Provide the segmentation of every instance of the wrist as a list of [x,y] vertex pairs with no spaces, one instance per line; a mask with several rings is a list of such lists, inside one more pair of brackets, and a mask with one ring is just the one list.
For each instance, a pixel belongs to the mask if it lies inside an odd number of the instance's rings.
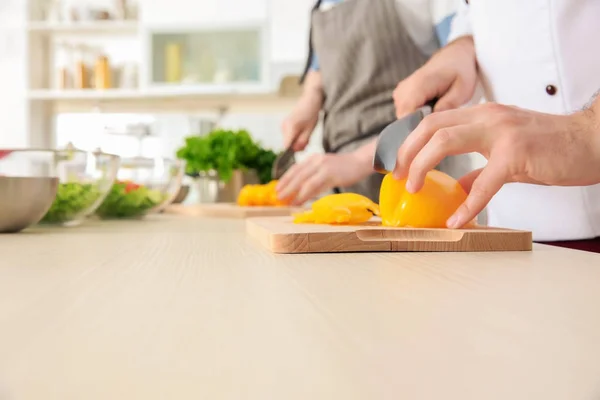
[[590,145],[594,155],[597,163],[597,167],[600,167],[600,98],[597,98],[596,100],[590,108],[590,109],[583,111],[588,114],[590,129],[589,128],[590,141]]
[[440,55],[451,54],[453,59],[469,60],[476,63],[476,57],[474,41],[472,36],[469,35],[460,37],[451,42],[444,47],[439,50],[434,56],[435,57]]
[[351,154],[355,164],[360,170],[364,172],[365,177],[369,175],[374,172],[373,165],[373,160],[374,154],[376,147],[376,140],[374,139],[365,145],[355,150]]
[[319,113],[323,105],[322,97],[315,93],[309,93],[305,91],[299,100],[296,106],[296,110],[300,112],[305,115],[310,115],[311,119],[318,118]]
[[310,107],[312,109],[320,109],[323,104],[323,94],[320,88],[314,87],[305,87],[300,98],[300,103],[306,107]]
[[566,125],[567,135],[569,143],[575,143],[573,146],[577,148],[581,152],[572,157],[579,166],[578,174],[576,182],[582,185],[587,185],[600,183],[600,174],[597,173],[600,167],[600,104],[597,100],[595,103],[588,106],[581,111],[568,115],[560,116],[568,121]]

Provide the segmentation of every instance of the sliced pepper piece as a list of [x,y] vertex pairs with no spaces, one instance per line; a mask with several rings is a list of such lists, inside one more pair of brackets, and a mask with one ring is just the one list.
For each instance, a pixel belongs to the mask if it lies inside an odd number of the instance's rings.
[[237,204],[240,206],[285,206],[290,205],[288,201],[278,199],[278,196],[276,190],[277,180],[274,180],[266,184],[258,185],[245,185],[240,192],[237,199]]
[[311,210],[300,213],[294,215],[294,223],[338,224],[350,225],[366,223],[374,215],[379,215],[379,206],[366,197],[355,193],[339,193],[325,196],[312,204]]

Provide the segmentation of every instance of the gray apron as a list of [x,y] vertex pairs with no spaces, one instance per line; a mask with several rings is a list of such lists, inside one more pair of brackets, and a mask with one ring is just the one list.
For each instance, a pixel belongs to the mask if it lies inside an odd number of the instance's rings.
[[[318,58],[325,96],[323,127],[323,144],[325,152],[340,153],[350,152],[375,139],[384,127],[396,119],[392,94],[397,84],[423,65],[428,59],[413,41],[400,20],[394,0],[346,0],[325,11],[314,10],[312,14],[311,41]],[[377,202],[383,175],[375,173],[363,181],[340,190],[360,193]]]

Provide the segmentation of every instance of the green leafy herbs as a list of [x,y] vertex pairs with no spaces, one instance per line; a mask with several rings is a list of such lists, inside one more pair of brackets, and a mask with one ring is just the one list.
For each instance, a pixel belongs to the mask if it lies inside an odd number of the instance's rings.
[[273,151],[262,148],[259,143],[255,142],[247,131],[215,130],[205,136],[193,136],[186,138],[185,145],[177,151],[177,157],[186,161],[186,174],[193,176],[197,175],[201,172],[216,171],[222,181],[229,182],[235,170],[240,169],[245,170],[252,169],[256,171],[261,183],[268,183],[271,179],[271,171],[276,155]]
[[143,186],[130,182],[117,182],[112,187],[110,192],[96,212],[99,217],[104,219],[119,218],[129,218],[140,217],[155,207],[161,204],[168,197],[157,190],[153,190]]
[[99,199],[101,194],[96,185],[92,184],[85,184],[73,182],[59,184],[56,197],[52,205],[49,210],[43,218],[41,223],[62,223],[75,220],[85,215],[90,209]]
[[260,149],[255,159],[247,163],[247,168],[256,170],[259,179],[262,184],[269,183],[272,179],[272,171],[273,165],[277,157],[277,154],[270,150]]

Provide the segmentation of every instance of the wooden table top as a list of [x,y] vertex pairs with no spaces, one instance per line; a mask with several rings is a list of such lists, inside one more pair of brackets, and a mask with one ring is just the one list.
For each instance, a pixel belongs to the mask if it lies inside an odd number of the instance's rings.
[[20,234],[0,236],[0,399],[79,399],[232,399],[317,399],[479,399],[516,399],[571,400],[600,398],[600,255],[537,245],[532,253],[441,253],[273,255],[245,236],[244,221],[158,216],[145,221],[104,223],[92,222],[78,228],[38,229]]

